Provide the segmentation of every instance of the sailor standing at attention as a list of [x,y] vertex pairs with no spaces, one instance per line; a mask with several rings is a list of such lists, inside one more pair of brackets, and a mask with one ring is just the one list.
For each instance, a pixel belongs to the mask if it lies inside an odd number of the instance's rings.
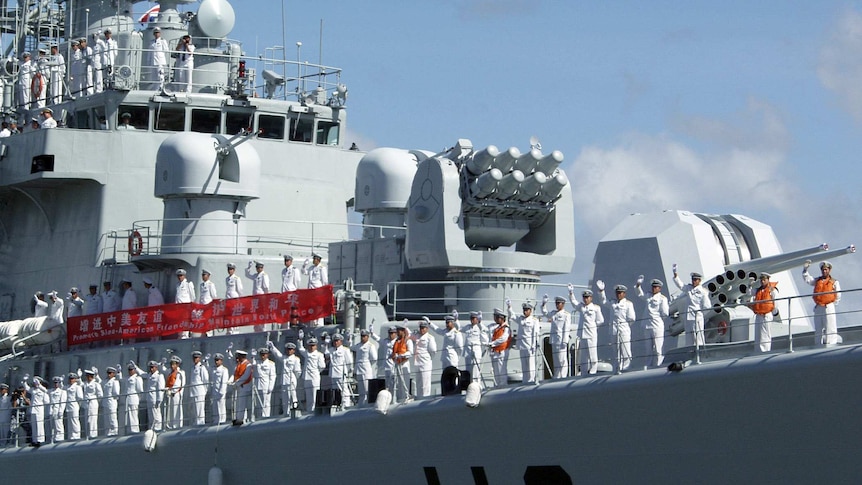
[[760,274],[760,286],[755,288],[753,276],[749,288],[750,303],[749,306],[755,315],[754,325],[755,325],[756,340],[759,344],[759,348],[761,352],[769,352],[771,349],[771,331],[770,326],[774,316],[778,313],[774,301],[777,296],[777,283],[770,282],[771,274],[764,272]]
[[101,384],[101,379],[98,375],[97,370],[94,366],[93,368],[84,370],[86,382],[82,385],[83,397],[86,404],[87,424],[87,437],[93,439],[98,436],[99,402],[103,397],[103,390]]
[[21,60],[18,67],[18,107],[23,110],[29,110],[31,102],[31,85],[32,77],[37,71],[37,66],[33,63],[29,52],[23,52],[21,56]]
[[253,363],[255,406],[260,418],[266,418],[270,417],[272,408],[271,401],[272,392],[275,386],[276,374],[277,374],[274,362],[269,359],[270,352],[268,347],[261,347],[258,352],[260,360]]
[[[615,361],[617,373],[628,369],[631,363],[631,332],[630,325],[635,322],[636,316],[633,304],[626,298],[627,288],[625,285],[616,285],[615,288],[616,299],[610,304],[612,323],[611,327],[612,341],[616,346]],[[605,286],[603,280],[596,280],[596,286],[600,292],[600,304],[604,306],[608,304],[608,300],[604,291]]]
[[[302,267],[302,273],[308,276],[308,288],[311,289],[320,288],[329,284],[327,267],[321,264],[322,259],[321,255],[317,253],[312,253],[312,265],[309,269],[308,265],[309,261],[306,259]],[[311,321],[312,327],[322,326],[324,323],[324,318],[318,318],[318,319]]]
[[[813,298],[815,303],[814,312],[814,346],[820,346],[824,345],[829,346],[836,345],[838,341],[837,320],[835,310],[835,306],[839,303],[841,295],[839,282],[831,276],[832,263],[825,261],[820,264],[821,276],[814,278],[807,272],[811,262],[807,260],[803,267],[803,278],[806,283],[814,287]],[[822,335],[825,329],[825,339]]]
[[[357,399],[357,405],[360,406],[367,404],[368,390],[368,380],[374,378],[373,367],[375,350],[373,345],[370,341],[370,331],[364,329],[360,331],[360,341],[350,346],[350,350],[355,353],[355,361],[354,374],[357,385],[358,398]],[[348,337],[352,339],[353,334]]]
[[661,293],[663,286],[663,281],[654,278],[651,282],[651,295],[646,297],[641,286],[644,278],[641,274],[636,281],[637,295],[647,303],[647,313],[648,319],[645,323],[645,331],[648,353],[651,357],[648,365],[652,367],[662,366],[663,360],[664,321],[669,315],[669,306],[667,298]]
[[229,299],[243,296],[243,288],[241,280],[235,273],[236,269],[236,265],[232,263],[227,263],[227,269],[228,275],[225,280],[226,284],[226,290],[225,297]]
[[93,68],[94,58],[93,49],[87,45],[89,44],[85,36],[79,39],[80,51],[82,56],[82,60],[84,72],[84,88],[80,95],[91,95],[95,93],[93,82]]
[[410,361],[414,353],[414,346],[406,326],[402,325],[397,327],[397,333],[398,337],[393,346],[390,358],[394,363],[394,377],[396,393],[393,395],[396,402],[409,402],[413,400],[410,391]]
[[121,300],[116,291],[112,289],[112,283],[109,281],[104,281],[103,286],[104,290],[102,296],[103,312],[113,312],[121,310]]
[[9,438],[11,429],[12,407],[11,398],[9,395],[9,386],[5,383],[0,383],[0,447],[6,447],[9,442]]
[[103,303],[101,295],[98,294],[98,285],[92,282],[89,286],[89,294],[84,296],[84,315],[89,315],[102,313],[103,307]]
[[678,266],[675,262],[672,267],[673,277],[674,283],[682,292],[675,298],[688,297],[689,301],[686,308],[685,321],[686,345],[702,347],[704,344],[704,311],[711,309],[710,301],[707,290],[701,286],[702,274],[695,272],[691,273],[691,283],[683,285],[677,271]]
[[118,51],[118,46],[117,41],[113,39],[111,29],[106,29],[104,32],[105,41],[104,39],[105,46],[103,63],[106,74],[109,81],[109,88],[111,84],[110,80],[113,73],[113,69]]
[[121,283],[122,288],[124,289],[124,293],[122,299],[121,309],[124,310],[133,309],[137,307],[137,297],[136,293],[132,287],[132,283],[127,279],[123,279]]
[[183,394],[186,383],[186,378],[185,373],[180,367],[182,363],[182,359],[176,355],[170,357],[170,369],[162,369],[167,375],[165,382],[165,388],[168,399],[166,425],[168,429],[178,429],[182,427],[183,417]]
[[83,400],[83,389],[79,382],[79,377],[75,372],[68,375],[69,384],[66,388],[66,416],[69,432],[68,440],[78,440],[81,438],[80,413],[80,404]]
[[288,255],[284,255],[284,265],[285,267],[282,271],[282,283],[281,290],[282,292],[291,291],[296,291],[298,288],[301,280],[300,271],[296,268],[292,266],[293,260],[292,256]]
[[520,352],[520,357],[522,373],[522,383],[527,384],[537,384],[537,374],[536,357],[539,347],[539,337],[541,334],[541,325],[538,319],[532,315],[533,309],[533,305],[528,302],[522,303],[522,316],[516,316],[512,309],[511,300],[507,298],[505,302],[507,307],[507,311],[510,322],[514,321],[518,323],[518,332],[517,347]]
[[337,389],[341,394],[342,406],[344,408],[351,406],[351,400],[346,381],[350,371],[353,367],[353,355],[349,348],[343,345],[343,336],[337,332],[332,338],[331,346],[325,342],[325,351],[330,361],[330,373],[332,388]]
[[431,375],[433,367],[433,363],[432,359],[437,350],[436,339],[428,332],[431,321],[426,316],[422,320],[419,324],[419,335],[415,338],[414,349],[415,347],[414,360],[416,366],[417,374],[417,397],[427,397],[431,395]]
[[141,369],[136,367],[136,373],[142,376],[142,379],[146,379],[145,384],[147,396],[148,421],[150,429],[156,432],[162,431],[163,425],[161,406],[164,397],[165,385],[164,377],[159,371],[157,361],[149,361],[148,365],[149,373],[145,375]]
[[212,424],[217,425],[226,422],[226,399],[228,383],[230,378],[227,368],[223,365],[224,355],[220,353],[217,353],[213,356],[215,367],[212,371],[211,387],[212,391]]
[[382,339],[375,333],[373,323],[369,327],[371,338],[378,342],[378,374],[381,369],[381,363],[384,374],[386,388],[394,397],[395,393],[394,369],[395,365],[393,360],[388,357],[392,354],[392,349],[397,338],[397,329],[393,326],[388,327],[387,334],[387,338]]
[[317,350],[317,338],[310,338],[307,342],[307,349],[297,349],[304,360],[303,369],[304,373],[303,380],[306,402],[306,411],[310,413],[314,411],[316,403],[316,393],[320,386],[320,372],[326,368],[325,356]]
[[[465,343],[464,349],[465,363],[467,368],[470,372],[472,382],[476,382],[484,389],[484,384],[481,373],[481,363],[483,355],[483,350],[487,345],[489,341],[488,329],[481,323],[482,315],[482,311],[472,311],[470,314],[470,325],[463,330]],[[456,319],[455,327],[460,327],[459,323]]]
[[506,321],[506,315],[502,309],[494,308],[494,320],[496,325],[491,328],[491,340],[489,343],[493,373],[496,387],[505,386],[508,382],[507,362],[509,343],[511,333],[508,325]]
[[578,336],[581,350],[586,348],[587,352],[581,352],[580,364],[581,368],[581,376],[595,376],[598,369],[599,361],[598,347],[599,343],[598,327],[605,323],[605,317],[602,313],[601,307],[593,303],[593,292],[585,289],[581,294],[582,302],[575,302],[575,286],[569,284],[569,300],[580,315],[578,322]]
[[193,425],[198,426],[205,425],[205,409],[207,389],[209,385],[209,372],[202,362],[202,352],[196,350],[192,352],[193,366],[190,372],[189,385],[190,387],[189,394],[192,401],[191,412],[191,421]]
[[[186,271],[183,269],[179,269],[175,272],[178,279],[175,294],[175,303],[191,303],[195,301],[196,297],[193,283],[192,283],[186,279]],[[190,332],[184,330],[181,334],[181,338],[184,339],[189,338]]]
[[127,433],[138,433],[140,430],[138,412],[139,414],[140,397],[143,393],[143,379],[139,374],[136,366],[134,362],[130,362],[127,367],[128,373],[126,380],[125,395],[126,395],[124,411]]
[[247,413],[252,389],[253,369],[247,359],[247,352],[243,350],[236,350],[236,364],[234,375],[228,383],[235,388],[236,405],[235,403],[233,425],[241,425],[247,420]]
[[106,368],[107,379],[103,384],[103,393],[104,397],[103,401],[105,412],[106,429],[107,429],[106,435],[110,437],[118,435],[118,407],[120,391],[120,382],[117,376],[117,369],[113,367]]
[[[211,274],[208,270],[203,269],[201,273],[201,282],[199,286],[199,297],[198,302],[201,304],[208,304],[218,298],[217,291],[215,284],[210,280]],[[202,333],[192,333],[192,337],[199,337],[213,334],[211,331],[206,334]]]
[[156,90],[163,91],[165,86],[167,64],[167,57],[169,49],[168,42],[161,38],[161,29],[157,27],[153,29],[153,40],[150,47],[151,63],[152,73],[150,79],[155,81],[155,85],[151,85],[151,89]]
[[[270,280],[268,275],[264,270],[264,263],[259,261],[249,261],[248,266],[246,269],[246,277],[252,280],[252,295],[258,295],[265,294],[270,292]],[[257,324],[253,327],[255,332],[261,332],[265,330],[266,326],[262,324]],[[253,267],[255,271],[251,271]]]
[[[53,379],[54,388],[49,392],[50,406],[50,413],[52,428],[52,443],[58,443],[64,441],[65,437],[64,414],[67,403],[67,393],[63,386],[63,378],[60,376],[55,376]],[[2,446],[2,438],[0,438],[0,446]]]
[[553,374],[554,378],[563,378],[569,376],[569,352],[568,345],[571,335],[571,314],[565,310],[566,299],[562,297],[555,297],[555,310],[547,312],[548,295],[544,295],[542,305],[542,313],[544,318],[551,322],[550,335],[550,341],[553,358],[554,371]]
[[430,323],[431,328],[437,333],[443,337],[443,343],[441,355],[441,361],[442,369],[449,367],[453,367],[458,368],[460,363],[459,355],[462,354],[464,346],[464,337],[462,333],[456,325],[458,314],[457,310],[453,310],[453,314],[445,316],[445,328],[439,328],[432,320]]

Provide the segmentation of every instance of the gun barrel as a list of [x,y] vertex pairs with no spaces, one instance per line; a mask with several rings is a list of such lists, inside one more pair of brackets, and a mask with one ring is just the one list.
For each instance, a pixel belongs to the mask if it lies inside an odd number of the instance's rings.
[[[735,272],[740,269],[749,270],[755,267],[775,265],[788,260],[794,260],[800,258],[804,259],[810,257],[828,250],[828,245],[825,243],[814,247],[771,256],[764,257],[725,266],[725,270]],[[772,270],[776,272],[781,270]]]

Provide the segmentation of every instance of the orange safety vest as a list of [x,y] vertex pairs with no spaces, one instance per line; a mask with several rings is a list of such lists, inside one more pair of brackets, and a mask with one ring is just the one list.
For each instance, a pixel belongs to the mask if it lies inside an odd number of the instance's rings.
[[409,357],[404,357],[399,355],[402,354],[407,353],[408,349],[407,342],[407,338],[396,340],[393,346],[393,359],[396,363],[400,364],[408,360]]
[[177,371],[173,371],[168,377],[166,381],[166,387],[170,390],[173,386],[175,384],[178,372]]
[[[500,325],[494,329],[492,336],[492,340],[496,340],[502,337],[508,325],[504,325]],[[510,339],[508,339],[497,346],[493,347],[493,351],[497,352],[501,352],[509,348]]]
[[769,282],[767,286],[759,288],[757,292],[756,291],[755,301],[749,305],[754,313],[760,315],[765,315],[770,313],[774,310],[775,306],[774,300],[772,299],[771,290],[777,287],[777,282]]
[[[234,381],[236,382],[243,375],[248,364],[248,359],[237,364],[234,375]],[[241,386],[247,384],[252,380],[251,374],[244,382],[240,383]]]
[[822,276],[817,278],[814,288],[814,292],[813,299],[818,306],[825,306],[836,301],[837,297],[837,293],[823,294],[815,294],[818,293],[826,293],[835,291],[834,288],[834,280],[830,277],[824,279]]

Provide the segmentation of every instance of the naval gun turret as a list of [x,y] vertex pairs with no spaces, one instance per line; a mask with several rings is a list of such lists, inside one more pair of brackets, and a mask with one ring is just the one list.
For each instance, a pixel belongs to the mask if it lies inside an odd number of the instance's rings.
[[[570,272],[574,259],[573,205],[568,180],[559,166],[564,156],[559,150],[544,155],[536,145],[523,155],[516,147],[501,151],[495,145],[474,151],[471,141],[462,139],[451,148],[439,153],[384,148],[371,151],[361,160],[357,171],[356,210],[364,214],[364,240],[330,245],[330,276],[335,280],[351,278],[358,283],[371,282],[377,288],[390,287],[386,298],[400,300],[395,311],[400,316],[439,315],[454,308],[488,310],[501,304],[506,296],[516,301],[535,298],[535,286],[543,275]],[[385,229],[372,224],[385,224]]]

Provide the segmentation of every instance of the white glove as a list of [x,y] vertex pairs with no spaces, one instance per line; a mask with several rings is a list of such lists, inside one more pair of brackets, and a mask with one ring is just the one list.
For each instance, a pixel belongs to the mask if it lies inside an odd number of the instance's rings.
[[250,268],[254,267],[254,261],[249,261],[248,266],[248,268]]
[[675,276],[678,272],[678,265],[677,263],[673,263],[672,266],[672,271]]
[[458,320],[459,314],[457,310],[453,310],[452,313],[453,318],[456,320]]
[[270,350],[274,348],[274,346],[273,342],[268,340],[266,343],[268,349],[270,349]]
[[374,324],[373,322],[368,325],[368,329],[369,333],[373,334],[374,332]]
[[811,260],[805,260],[803,264],[803,269],[807,271],[811,264]]
[[480,322],[482,319],[482,312],[480,311],[476,312],[478,313],[477,317],[479,320]]
[[76,372],[76,373],[80,379],[80,377],[81,377],[83,373],[82,374],[82,369],[80,368],[78,368]]
[[95,373],[94,374],[98,375],[99,374],[98,370],[96,366],[92,366],[91,370]]
[[511,308],[511,302],[510,298],[507,297],[505,300],[505,303],[507,308]]
[[595,283],[596,287],[599,291],[604,291],[605,287],[605,283],[601,280],[597,280]]
[[67,293],[66,298],[68,300],[70,300],[72,296],[71,293]]
[[641,286],[644,280],[644,275],[639,275],[636,281],[636,286]]
[[570,283],[567,286],[569,293],[574,293],[574,285]]
[[548,303],[549,299],[549,298],[548,294],[544,294],[542,299],[543,305]]
[[304,332],[301,328],[298,332],[298,338],[301,342],[303,340],[304,336]]
[[305,267],[309,264],[310,260],[307,258],[306,258],[303,263],[303,267]]
[[204,356],[204,360],[208,362],[211,358],[213,356],[209,353],[208,353]]
[[228,347],[227,350],[231,350],[233,348],[234,344],[233,342],[230,342]]
[[430,325],[431,321],[430,320],[427,316],[423,316],[422,318],[423,322],[424,322]]
[[136,367],[136,364],[134,360],[130,360],[129,363],[131,365],[135,365]]
[[28,373],[23,376],[23,380],[24,382],[29,381],[30,377],[29,373]]

